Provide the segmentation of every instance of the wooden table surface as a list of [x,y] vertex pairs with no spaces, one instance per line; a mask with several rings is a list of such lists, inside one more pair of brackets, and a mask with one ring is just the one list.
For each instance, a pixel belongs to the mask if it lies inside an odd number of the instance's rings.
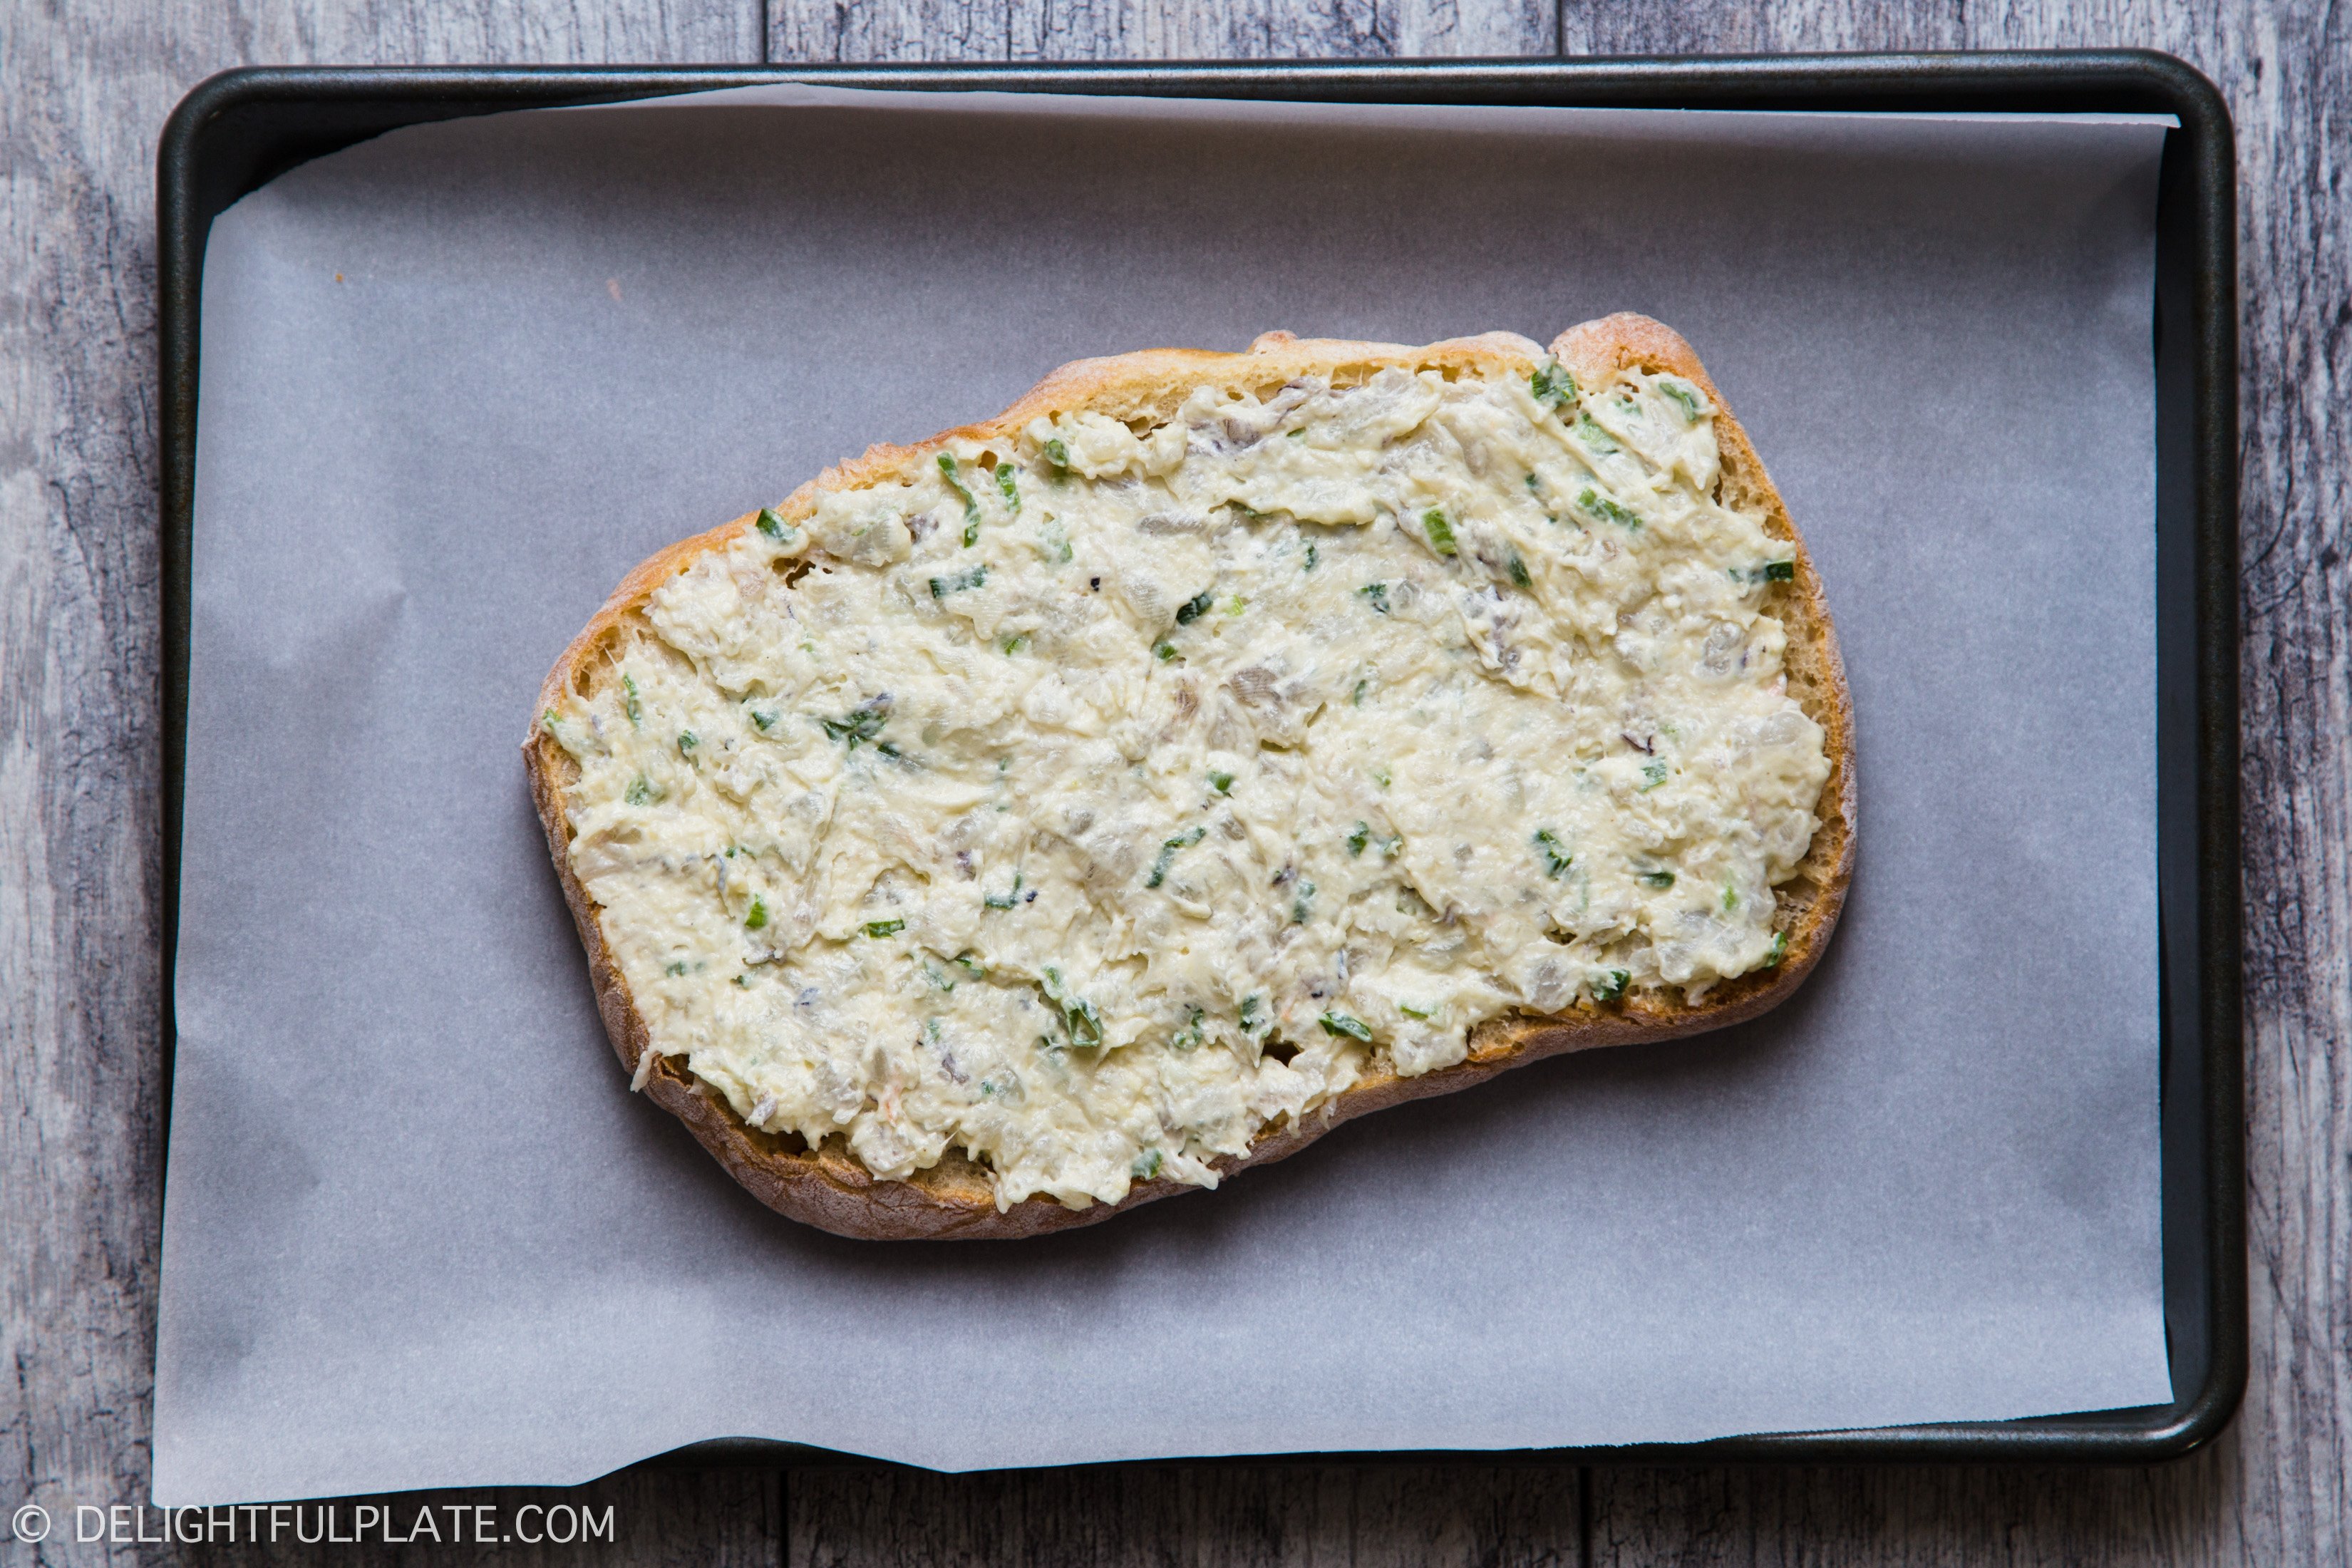
[[[2216,1446],[2156,1469],[1165,1468],[967,1479],[848,1469],[626,1474],[569,1495],[614,1506],[615,1545],[501,1549],[512,1561],[800,1565],[1045,1563],[1613,1564],[2346,1563],[2352,1553],[2352,1061],[2336,1047],[2352,1005],[2352,627],[2344,624],[2352,479],[2352,269],[2345,204],[2352,166],[2352,16],[2330,0],[1757,0],[1751,4],[1553,0],[213,0],[104,5],[0,0],[0,1510],[144,1500],[159,1247],[159,792],[157,500],[153,145],[171,105],[209,72],[251,63],[657,62],[1472,56],[2136,45],[2174,51],[2221,85],[2239,127],[2243,282],[2244,760],[2252,1374],[2242,1418]],[[64,1527],[36,1549],[0,1534],[0,1563],[180,1556],[211,1561],[470,1559],[472,1548],[74,1546]]]

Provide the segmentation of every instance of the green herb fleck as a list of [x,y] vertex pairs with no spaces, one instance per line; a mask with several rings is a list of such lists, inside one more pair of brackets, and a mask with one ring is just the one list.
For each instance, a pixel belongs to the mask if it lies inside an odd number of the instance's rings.
[[1515,551],[1509,553],[1507,563],[1508,575],[1515,585],[1523,590],[1531,589],[1531,579],[1525,563],[1519,553]]
[[1793,560],[1768,562],[1762,568],[1763,581],[1792,582],[1795,574]]
[[1458,552],[1452,525],[1442,510],[1433,509],[1424,513],[1423,521],[1426,536],[1433,550],[1441,556],[1453,557]]
[[1303,570],[1311,572],[1317,567],[1319,558],[1318,546],[1310,541],[1307,545]]
[[748,989],[750,979],[748,973],[735,974],[733,978],[733,984],[739,987]]
[[761,732],[766,732],[772,729],[779,716],[776,712],[756,709],[748,709],[748,713],[755,726]]
[[1428,1021],[1433,1016],[1433,1010],[1418,1008],[1410,1005],[1399,1003],[1398,1007],[1399,1012],[1405,1016],[1423,1021]]
[[821,719],[819,722],[830,739],[845,743],[847,750],[854,751],[861,742],[874,744],[887,754],[897,755],[895,749],[877,739],[891,715],[885,699],[876,698],[861,705],[840,720]]
[[966,523],[961,538],[962,546],[969,547],[976,542],[981,523],[981,512],[975,495],[959,478],[957,459],[951,454],[942,453],[938,455],[937,463],[946,484],[962,500]]
[[1562,846],[1553,830],[1538,829],[1533,836],[1533,841],[1542,856],[1547,876],[1557,879],[1570,869],[1572,864],[1572,855]]
[[1187,832],[1164,840],[1159,855],[1145,884],[1148,889],[1156,889],[1161,886],[1176,855],[1183,849],[1198,844],[1205,837],[1206,827],[1197,826]]
[[1253,1036],[1263,1033],[1271,1027],[1272,1020],[1262,1015],[1263,998],[1257,994],[1249,994],[1243,999],[1238,1011],[1238,1024],[1244,1033]]
[[1530,389],[1536,400],[1549,407],[1558,408],[1565,405],[1578,395],[1578,388],[1572,374],[1554,360],[1548,360],[1530,374]]
[[1335,1037],[1349,1037],[1370,1044],[1373,1036],[1369,1026],[1349,1015],[1334,1011],[1327,1011],[1321,1015],[1318,1022],[1326,1032]]
[[652,804],[661,797],[645,775],[641,774],[635,777],[625,791],[624,799],[626,805],[641,806]]
[[1345,840],[1351,858],[1360,857],[1370,839],[1370,831],[1368,823],[1360,820]]
[[1246,597],[1239,595],[1234,595],[1228,601],[1224,612],[1228,616],[1238,616],[1244,613],[1248,603]]
[[1786,931],[1775,931],[1770,947],[1760,967],[1769,969],[1778,967],[1784,958],[1788,942]]
[[1013,655],[1028,645],[1030,639],[1026,635],[1015,634],[1004,637],[1000,640],[999,646],[1003,653],[1008,656]]
[[560,719],[552,709],[543,711],[541,724],[542,730],[551,736],[557,736],[560,740],[559,731]]
[[1639,517],[1631,510],[1591,487],[1587,487],[1579,495],[1576,504],[1596,519],[1621,524],[1631,529],[1637,529],[1642,525]]
[[1396,835],[1379,842],[1378,846],[1383,859],[1394,859],[1401,852],[1404,841],[1402,835]]
[[1302,427],[1285,431],[1286,438],[1293,440],[1305,440],[1307,436],[1307,431]]
[[1621,449],[1614,440],[1587,414],[1580,415],[1575,428],[1575,434],[1587,447],[1597,454],[1607,455],[1618,453]]
[[1671,889],[1675,883],[1676,876],[1672,870],[1659,869],[1639,874],[1639,880],[1651,888],[1660,889]]
[[1204,1036],[1200,1026],[1203,1016],[1203,1009],[1196,1005],[1189,1008],[1187,1026],[1174,1034],[1170,1040],[1171,1048],[1179,1052],[1189,1053],[1203,1043]]
[[1738,894],[1736,886],[1727,883],[1722,893],[1722,907],[1727,912],[1734,910],[1738,908],[1739,901]]
[[1018,516],[1021,510],[1021,499],[1017,489],[1016,471],[1010,462],[1001,462],[995,467],[994,475],[1000,490],[1004,497],[1011,513]]
[[1360,679],[1354,685],[1351,699],[1351,706],[1361,708],[1369,685],[1369,679]]
[[1099,1014],[1091,1003],[1066,994],[1060,970],[1048,966],[1044,970],[1045,995],[1062,1011],[1074,1045],[1089,1047],[1100,1045],[1102,1037]]
[[898,933],[905,929],[907,922],[904,918],[892,918],[884,920],[866,922],[862,929],[868,938],[884,938]]
[[1001,897],[994,895],[983,895],[983,905],[992,910],[1011,910],[1018,903],[1023,886],[1023,875],[1016,871],[1010,892]]
[[1602,982],[1595,984],[1592,993],[1596,1001],[1601,1003],[1615,1003],[1624,996],[1631,979],[1629,972],[1622,970],[1607,971]]
[[682,756],[690,757],[698,742],[698,738],[692,731],[681,731],[677,738],[677,744]]
[[1372,776],[1381,788],[1385,789],[1390,788],[1392,781],[1390,769],[1384,765],[1373,770]]
[[1064,441],[1058,437],[1051,437],[1043,442],[1043,451],[1056,479],[1066,478],[1070,466],[1069,457]]
[[639,727],[641,720],[641,706],[638,688],[630,674],[623,673],[622,685],[625,693],[624,707],[625,712],[633,728]]
[[1639,792],[1645,793],[1662,785],[1668,780],[1670,769],[1667,763],[1662,760],[1648,762],[1643,765],[1642,773],[1645,782],[1639,787]]
[[988,567],[983,563],[946,577],[932,577],[929,579],[929,593],[935,601],[943,598],[947,594],[975,589],[985,584]]
[[759,512],[756,525],[760,532],[772,540],[781,542],[787,532],[793,531],[775,510],[772,508],[762,508]]
[[744,921],[745,929],[756,931],[761,929],[768,923],[769,912],[762,897],[755,896],[752,900]]
[[1699,397],[1695,388],[1681,383],[1662,378],[1656,384],[1658,391],[1682,409],[1686,423],[1695,423],[1700,416]]
[[1291,908],[1291,924],[1306,924],[1309,918],[1312,901],[1318,889],[1313,882],[1301,880],[1294,897]]
[[665,972],[668,976],[677,977],[685,975],[688,972],[688,965],[683,961],[671,963],[666,968]]
[[1168,662],[1177,658],[1180,651],[1171,641],[1163,638],[1154,646],[1153,652],[1160,662]]
[[1390,613],[1387,585],[1384,582],[1374,582],[1364,585],[1358,590],[1366,598],[1377,613],[1386,615]]
[[955,988],[955,982],[926,957],[921,963],[920,966],[927,980],[936,987],[944,993],[951,994]]
[[1234,775],[1229,773],[1213,771],[1208,776],[1210,783],[1219,795],[1228,795],[1234,781]]
[[1153,1148],[1142,1151],[1135,1158],[1130,1169],[1132,1177],[1147,1181],[1156,1177],[1162,1166],[1163,1157],[1160,1150]]
[[1210,609],[1213,603],[1213,589],[1204,589],[1177,609],[1175,618],[1177,625],[1190,624]]
[[1531,495],[1539,494],[1539,484],[1538,478],[1533,471],[1525,475],[1525,487]]
[[986,969],[970,949],[959,952],[950,962],[964,969],[972,979],[983,979],[986,974]]

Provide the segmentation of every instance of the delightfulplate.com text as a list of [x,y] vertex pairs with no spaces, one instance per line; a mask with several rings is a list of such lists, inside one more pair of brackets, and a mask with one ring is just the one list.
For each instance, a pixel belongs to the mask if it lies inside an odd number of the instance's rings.
[[614,1506],[527,1503],[509,1508],[499,1504],[327,1502],[255,1504],[163,1509],[144,1505],[74,1505],[68,1517],[54,1518],[43,1508],[26,1503],[11,1515],[9,1534],[17,1541],[69,1540],[79,1544],[183,1543],[404,1544],[417,1542],[455,1544],[563,1543],[614,1541]]

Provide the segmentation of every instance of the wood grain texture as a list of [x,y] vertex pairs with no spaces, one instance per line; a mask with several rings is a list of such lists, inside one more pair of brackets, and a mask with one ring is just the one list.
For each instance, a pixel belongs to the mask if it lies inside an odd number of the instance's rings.
[[[217,68],[262,61],[758,58],[762,33],[759,0],[639,0],[597,6],[395,4],[177,3],[130,7],[0,5],[0,1507],[126,1504],[144,1499],[159,1227],[158,788],[153,152],[163,120],[184,91]],[[708,1510],[696,1500],[637,1482],[646,1540],[690,1539]],[[106,1549],[49,1542],[37,1553],[0,1538],[0,1561],[96,1562]]]
[[[363,3],[173,3],[149,8],[0,6],[0,1500],[127,1502],[143,1497],[156,1249],[156,803],[152,140],[172,101],[210,70],[259,61],[745,59],[961,59],[1357,57],[2142,44],[2182,54],[2222,86],[2239,122],[2244,277],[2245,799],[2253,1378],[2242,1422],[2213,1452],[2165,1470],[1596,1470],[1581,1518],[1573,1471],[1152,1469],[970,1479],[859,1470],[797,1471],[785,1501],[759,1472],[616,1477],[584,1494],[614,1500],[622,1539],[599,1562],[822,1564],[1033,1562],[1780,1563],[2332,1563],[2352,1559],[2352,1067],[2338,1048],[2352,1017],[2352,651],[2344,625],[2352,459],[2352,267],[2345,191],[2352,51],[2342,8],[2308,0],[1959,0],[1921,6],[1880,0],[1569,0],[1549,4],[1279,0],[855,0]],[[219,1562],[328,1556],[290,1548],[179,1553]],[[5,1561],[97,1562],[93,1551],[10,1546]]]
[[1367,1466],[1345,1468],[1185,1467],[1024,1473],[1003,1477],[940,1477],[919,1472],[830,1469],[794,1472],[787,1506],[787,1568],[990,1568],[996,1564],[1085,1564],[1097,1568],[1427,1568],[1455,1564],[1504,1568],[1576,1568],[1580,1556],[1578,1475],[1571,1469]]

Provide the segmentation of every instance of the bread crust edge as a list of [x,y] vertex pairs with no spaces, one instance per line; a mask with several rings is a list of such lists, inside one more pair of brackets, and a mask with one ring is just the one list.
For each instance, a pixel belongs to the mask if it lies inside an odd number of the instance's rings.
[[[1601,380],[1623,367],[1674,374],[1701,386],[1714,405],[1725,492],[1763,510],[1767,532],[1792,546],[1796,577],[1781,605],[1792,693],[1824,731],[1831,773],[1815,809],[1821,822],[1806,857],[1775,892],[1792,910],[1781,963],[1721,983],[1696,1007],[1644,995],[1551,1016],[1505,1016],[1477,1027],[1464,1062],[1407,1079],[1387,1071],[1360,1081],[1300,1119],[1268,1124],[1245,1153],[1213,1161],[1223,1179],[1295,1153],[1346,1121],[1410,1100],[1458,1091],[1512,1068],[1570,1051],[1673,1039],[1756,1018],[1791,996],[1818,964],[1842,910],[1855,859],[1857,789],[1852,700],[1822,587],[1801,537],[1745,432],[1687,341],[1650,317],[1622,312],[1568,329],[1549,351],[1580,380]],[[751,1128],[710,1088],[659,1055],[641,1076],[645,1093],[680,1121],[736,1181],[772,1210],[839,1236],[865,1239],[1015,1239],[1098,1223],[1150,1201],[1202,1189],[1164,1177],[1136,1184],[1122,1201],[1076,1209],[1041,1194],[999,1211],[986,1169],[954,1151],[908,1180],[877,1178],[832,1141],[814,1148]],[[1156,349],[1061,366],[996,418],[945,432],[912,446],[878,445],[802,486],[777,510],[797,526],[812,513],[817,490],[868,485],[925,463],[950,440],[1014,439],[1032,418],[1083,407],[1118,416],[1160,407],[1204,371],[1232,371],[1245,358],[1254,378],[1270,382],[1362,368],[1468,366],[1500,356],[1535,365],[1543,351],[1517,334],[1496,333],[1418,347],[1333,340],[1302,340],[1277,331],[1259,338],[1244,354]],[[602,1020],[621,1064],[636,1082],[650,1034],[604,937],[595,904],[572,872],[563,783],[570,758],[535,721],[523,745],[529,787],[586,956]],[[631,572],[549,671],[536,712],[550,710],[659,584],[757,522],[756,511],[661,550]]]

